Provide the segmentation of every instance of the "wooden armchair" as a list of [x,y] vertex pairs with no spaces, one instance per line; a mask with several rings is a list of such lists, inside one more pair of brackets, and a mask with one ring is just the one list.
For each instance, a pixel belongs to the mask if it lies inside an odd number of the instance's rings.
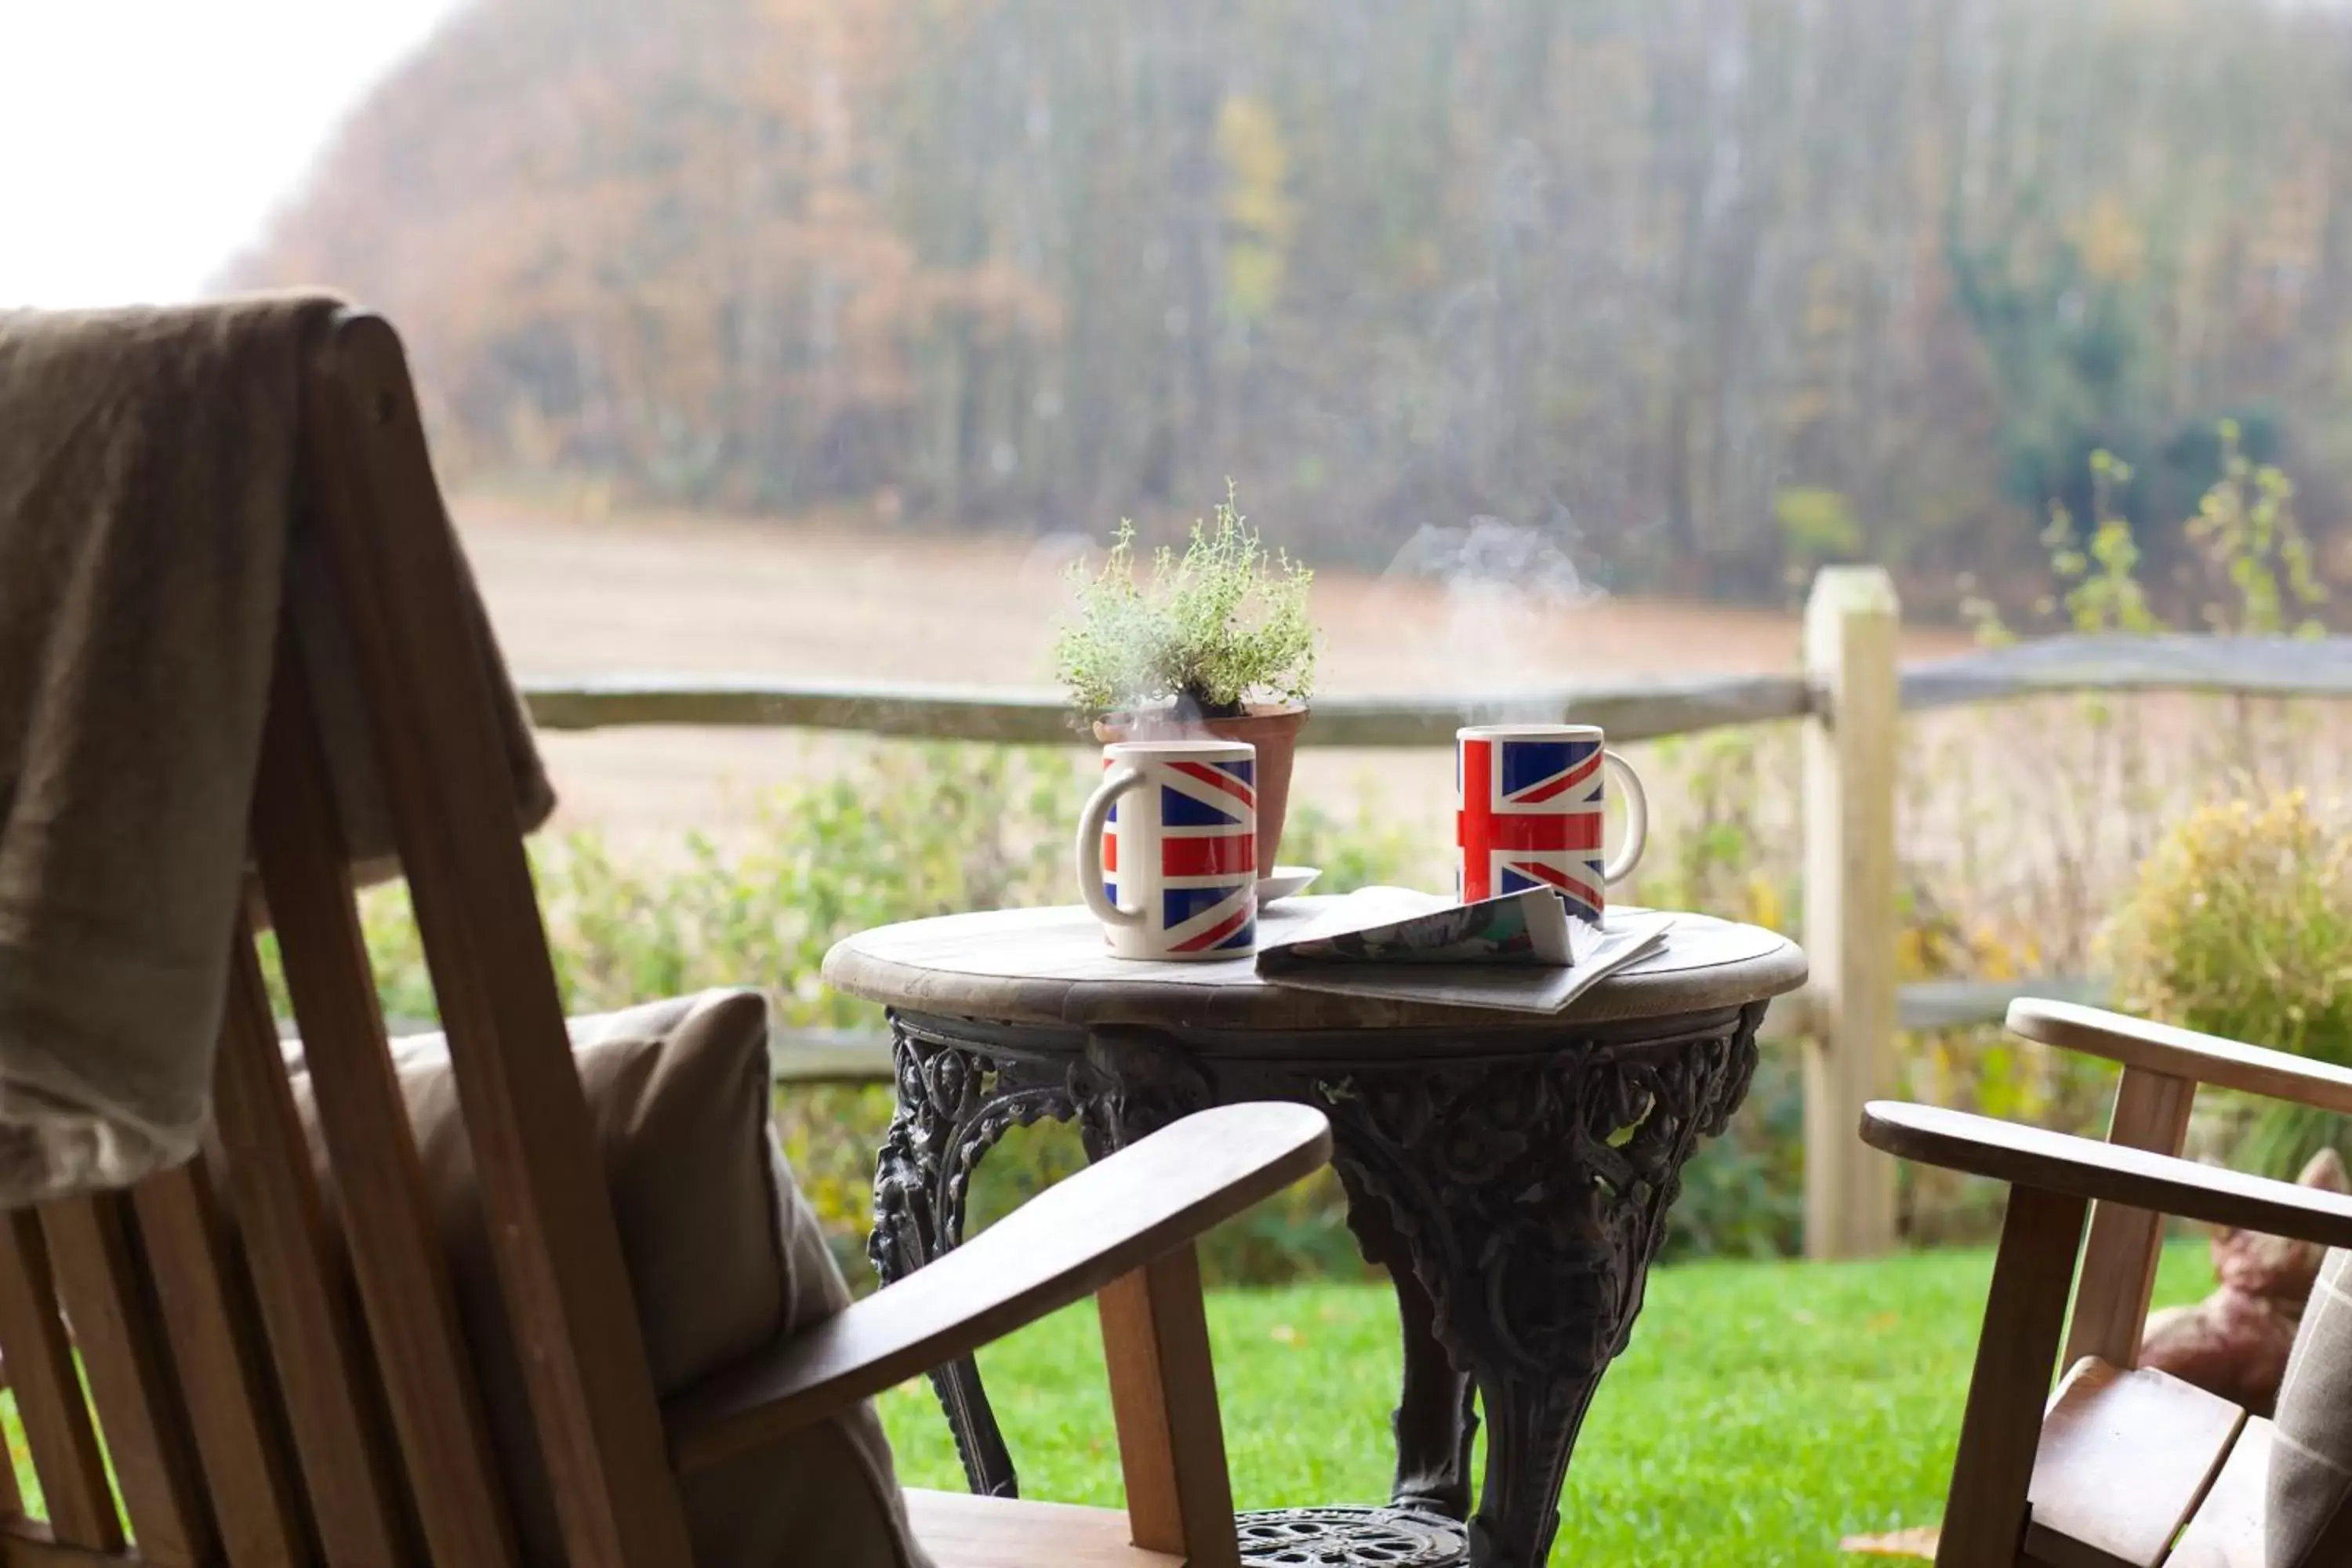
[[[748,1450],[1090,1293],[1099,1300],[1129,1503],[1124,1514],[986,1499],[916,1496],[910,1511],[941,1565],[1236,1563],[1236,1538],[1192,1238],[1325,1163],[1330,1142],[1321,1116],[1300,1106],[1235,1106],[1183,1121],[1051,1190],[947,1258],[659,1407],[513,810],[489,685],[462,608],[461,567],[441,512],[398,340],[380,319],[347,314],[320,343],[307,378],[303,466],[369,723],[444,1022],[506,1302],[569,1561],[580,1568],[690,1568],[679,1477]],[[283,636],[252,820],[267,905],[279,939],[350,1248],[348,1272],[329,1237],[249,931],[223,935],[231,984],[215,1078],[216,1153],[129,1190],[0,1214],[0,1337],[47,1518],[29,1518],[9,1466],[0,1463],[0,1563],[39,1565],[117,1563],[509,1568],[518,1542],[378,1010],[311,700]]]
[[[1877,1102],[1864,1110],[1863,1139],[1893,1155],[2008,1182],[2011,1189],[1937,1560],[1939,1568],[2324,1568],[2352,1562],[2352,1528],[2340,1529],[2302,1564],[2266,1564],[2262,1527],[2272,1426],[2222,1399],[2158,1372],[2133,1369],[2150,1300],[2165,1214],[2352,1247],[2352,1198],[2179,1159],[2196,1088],[2210,1085],[2352,1113],[2352,1070],[2078,1005],[2026,999],[2011,1005],[2008,1027],[2024,1038],[2113,1059],[2124,1067],[2106,1143],[1921,1106]],[[2053,1365],[2066,1369],[2055,1395],[2050,1392]]]

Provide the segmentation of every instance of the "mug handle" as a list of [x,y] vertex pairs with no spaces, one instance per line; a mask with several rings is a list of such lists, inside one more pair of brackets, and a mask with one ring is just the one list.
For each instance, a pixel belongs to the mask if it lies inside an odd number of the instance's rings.
[[1603,868],[1604,883],[1616,883],[1633,871],[1646,847],[1648,809],[1644,787],[1630,764],[1614,751],[1604,752],[1604,769],[1613,772],[1621,784],[1627,814],[1627,834],[1617,857]]
[[1120,909],[1105,895],[1102,847],[1108,816],[1118,797],[1144,784],[1146,775],[1132,767],[1120,766],[1107,776],[1086,803],[1076,832],[1076,853],[1080,892],[1087,908],[1098,921],[1109,925],[1133,928],[1147,923],[1144,910]]

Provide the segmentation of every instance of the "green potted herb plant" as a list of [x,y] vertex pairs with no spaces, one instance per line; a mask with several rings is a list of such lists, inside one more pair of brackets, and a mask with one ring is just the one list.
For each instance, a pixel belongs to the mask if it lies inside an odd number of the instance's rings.
[[1230,486],[1212,521],[1195,522],[1182,554],[1162,546],[1142,573],[1132,524],[1124,521],[1099,570],[1073,567],[1076,614],[1061,629],[1055,650],[1057,671],[1074,706],[1104,742],[1199,733],[1254,744],[1257,752],[1259,874],[1273,870],[1284,825],[1297,736],[1307,717],[1318,638],[1306,610],[1312,573],[1278,551],[1269,552],[1238,510]]

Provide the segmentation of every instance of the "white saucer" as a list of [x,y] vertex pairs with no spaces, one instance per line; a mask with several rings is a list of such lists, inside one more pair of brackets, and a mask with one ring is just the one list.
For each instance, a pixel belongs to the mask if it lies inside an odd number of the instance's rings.
[[1258,879],[1255,890],[1257,904],[1261,909],[1276,900],[1303,891],[1320,876],[1320,868],[1291,866],[1276,866],[1270,874]]

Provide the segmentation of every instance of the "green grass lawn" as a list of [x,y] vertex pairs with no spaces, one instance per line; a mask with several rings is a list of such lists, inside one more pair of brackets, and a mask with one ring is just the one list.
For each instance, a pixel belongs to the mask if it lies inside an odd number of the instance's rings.
[[[1989,1251],[1950,1250],[1854,1265],[1704,1262],[1655,1269],[1632,1346],[1610,1374],[1586,1425],[1564,1496],[1554,1563],[1667,1563],[1682,1568],[1833,1563],[1842,1534],[1933,1522],[1940,1509],[1990,1269]],[[1382,1500],[1391,1472],[1388,1430],[1397,1363],[1393,1300],[1382,1284],[1213,1293],[1209,1313],[1237,1502],[1244,1508]],[[1028,1497],[1116,1506],[1121,1496],[1099,1341],[1090,1306],[1041,1322],[982,1353],[982,1364]],[[926,1383],[887,1393],[880,1405],[908,1485],[961,1489],[952,1442]],[[2158,1303],[2195,1300],[2212,1286],[2203,1241],[2171,1245],[2158,1280]],[[27,1501],[37,1514],[41,1502],[10,1395],[0,1394],[0,1417]]]
[[[1586,1425],[1564,1495],[1553,1563],[1669,1563],[1687,1568],[1835,1563],[1842,1534],[1932,1522],[1938,1517],[1990,1272],[1990,1252],[1959,1249],[1853,1265],[1702,1262],[1656,1269],[1631,1347],[1609,1375]],[[1243,1509],[1384,1499],[1391,1466],[1388,1433],[1397,1359],[1392,1297],[1377,1284],[1214,1293],[1208,1307],[1237,1500]],[[1028,1497],[1115,1506],[1121,1498],[1098,1337],[1090,1307],[1040,1323],[983,1353],[981,1363]],[[961,1489],[952,1443],[926,1384],[886,1394],[881,1407],[908,1485]],[[2159,1303],[2197,1299],[2212,1287],[2204,1245],[2200,1240],[2169,1247],[2158,1286]]]

